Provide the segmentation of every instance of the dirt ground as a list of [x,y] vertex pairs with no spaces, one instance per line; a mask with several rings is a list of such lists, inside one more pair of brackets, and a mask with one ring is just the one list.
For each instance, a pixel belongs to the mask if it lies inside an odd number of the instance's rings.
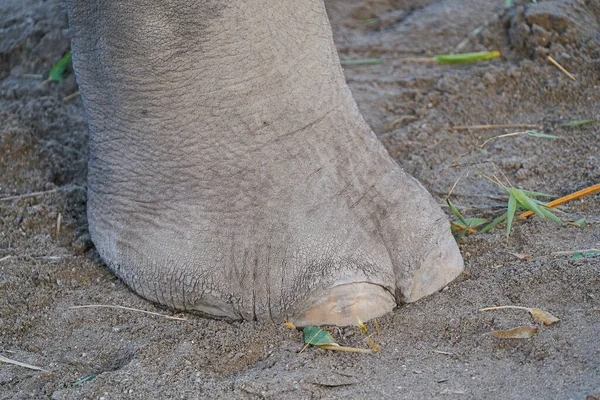
[[[599,399],[600,391],[600,257],[574,258],[557,252],[600,247],[600,194],[589,196],[561,207],[564,221],[585,217],[590,224],[582,229],[533,218],[517,222],[508,241],[504,229],[464,237],[459,244],[466,263],[465,274],[445,290],[380,319],[381,355],[336,353],[310,348],[301,353],[302,333],[269,323],[231,323],[178,314],[185,322],[115,309],[69,309],[74,305],[99,304],[120,305],[175,315],[135,296],[100,261],[89,240],[85,211],[86,193],[87,130],[81,98],[62,100],[78,89],[72,73],[62,82],[41,83],[51,67],[69,48],[67,16],[59,0],[1,0],[0,5],[0,331],[0,355],[44,368],[42,372],[0,363],[0,399],[98,399],[203,398],[328,399],[359,398],[436,399]],[[457,177],[462,176],[452,199],[466,215],[492,219],[506,205],[506,195],[479,173],[502,171],[515,186],[562,196],[600,182],[600,123],[571,127],[561,125],[567,120],[600,119],[600,3],[596,0],[520,1],[505,11],[503,0],[328,0],[327,5],[341,59],[384,58],[381,64],[344,67],[347,79],[365,117],[396,161],[425,184],[441,203]],[[540,308],[562,318],[557,325],[543,328],[532,339],[497,339],[488,332],[533,323],[526,311],[510,310],[481,313],[477,309],[492,305],[521,305]],[[500,50],[502,58],[463,66],[406,61],[402,58],[429,57],[440,52]],[[493,140],[482,149],[477,148],[487,138],[516,130],[452,130],[453,125],[534,124],[540,132],[560,136],[555,141],[521,135]],[[345,345],[366,347],[364,336],[352,328],[331,330],[336,340]],[[577,77],[574,82],[546,60],[549,54]],[[44,194],[5,199],[34,192]],[[510,253],[530,255],[523,260]],[[72,384],[91,375],[88,382]]]

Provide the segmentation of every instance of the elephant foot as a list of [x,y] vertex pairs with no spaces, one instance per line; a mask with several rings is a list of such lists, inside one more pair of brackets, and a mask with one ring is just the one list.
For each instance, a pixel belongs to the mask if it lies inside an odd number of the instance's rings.
[[68,1],[74,65],[90,125],[90,157],[88,178],[88,220],[91,237],[102,259],[130,288],[146,299],[171,307],[213,317],[241,320],[290,320],[298,325],[317,324],[347,325],[381,316],[403,302],[411,302],[438,290],[460,274],[464,265],[444,214],[425,188],[404,172],[390,157],[363,120],[345,82],[322,1],[281,2],[249,1],[241,3],[134,0],[123,2],[96,0]]

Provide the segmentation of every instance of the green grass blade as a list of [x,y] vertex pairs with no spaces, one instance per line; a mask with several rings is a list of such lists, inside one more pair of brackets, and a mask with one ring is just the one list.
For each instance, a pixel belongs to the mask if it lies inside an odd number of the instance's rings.
[[434,56],[435,60],[439,63],[465,63],[479,61],[483,61],[492,59],[500,57],[501,55],[499,51],[488,51],[484,52],[465,53],[459,54],[439,54]]
[[517,201],[515,196],[513,192],[515,188],[511,189],[511,194],[509,198],[508,204],[507,219],[507,223],[506,230],[507,238],[509,238],[510,233],[514,216],[516,211],[517,205]]
[[487,219],[481,218],[465,218],[465,222],[467,223],[466,228],[475,228],[482,225],[487,222]]
[[589,124],[595,123],[597,121],[593,119],[586,119],[584,120],[574,120],[566,122],[563,123],[562,126],[569,127],[574,127]]
[[528,136],[541,138],[550,139],[557,139],[560,137],[558,136],[552,135],[539,132],[530,130],[525,131],[525,132]]
[[69,50],[53,67],[50,71],[48,78],[48,80],[53,81],[62,81],[64,78],[64,72],[67,67],[72,61],[72,52]]
[[467,223],[465,219],[459,211],[449,199],[450,198],[446,198],[446,201],[451,211],[460,221],[464,226],[467,226]]
[[544,206],[537,204],[537,201],[530,199],[520,190],[516,188],[513,188],[513,192],[518,202],[526,209],[533,212],[541,217],[546,218],[558,223],[562,223],[562,221],[548,210]]
[[341,65],[369,65],[380,64],[384,62],[385,61],[381,58],[367,58],[367,59],[345,60],[340,60]]
[[530,197],[547,197],[551,198],[558,197],[555,195],[542,193],[540,192],[530,191],[521,189],[521,191]]
[[562,223],[562,220],[555,215],[551,212],[550,212],[548,208],[544,207],[540,207],[540,210],[544,217],[549,219],[557,223]]
[[480,233],[486,233],[488,232],[499,224],[507,218],[507,213],[505,213],[500,216],[496,218],[489,224],[482,229],[481,228]]
[[541,211],[541,206],[537,204],[534,200],[530,199],[520,190],[516,188],[513,188],[513,193],[516,199],[520,204],[525,209],[533,212],[539,216],[544,217]]

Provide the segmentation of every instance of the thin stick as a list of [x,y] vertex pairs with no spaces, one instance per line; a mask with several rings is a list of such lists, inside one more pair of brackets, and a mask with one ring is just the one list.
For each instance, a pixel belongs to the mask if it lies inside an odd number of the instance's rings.
[[552,57],[548,55],[547,58],[547,59],[552,63],[558,68],[572,80],[574,81],[577,79],[569,72],[553,58]]
[[454,353],[444,351],[436,350],[432,350],[432,352],[445,355],[451,355],[449,356],[456,354]]
[[14,360],[8,358],[1,355],[0,356],[0,362],[2,362],[19,366],[30,369],[40,371],[47,372],[49,372],[39,367],[24,363]]
[[529,311],[529,308],[521,306],[491,306],[493,307],[488,307],[480,309],[478,310],[481,312],[496,310],[503,309],[518,309],[525,310]]
[[53,193],[58,191],[58,189],[53,189],[47,191],[35,192],[27,194],[11,196],[2,198],[0,198],[0,201],[7,201],[26,198],[31,197]]
[[57,217],[56,226],[56,238],[58,238],[60,234],[61,229],[62,215],[60,212]]
[[80,95],[80,91],[77,91],[63,98],[63,102],[66,102]]
[[[600,191],[600,183],[599,183],[592,186],[573,193],[563,197],[557,199],[550,202],[546,204],[546,207],[555,207],[566,203],[570,201],[575,200],[584,196],[592,194]],[[528,211],[519,215],[520,218],[527,218],[535,213]]]
[[13,257],[11,256],[13,255],[7,255],[7,256],[0,258],[0,262],[5,261]]
[[110,308],[119,309],[137,312],[163,317],[169,319],[176,320],[180,320],[184,321],[188,319],[185,318],[175,317],[154,312],[138,309],[127,307],[115,305],[111,305],[91,304],[93,305],[74,306],[68,307],[71,309],[94,308]]
[[328,350],[337,351],[349,352],[358,353],[372,353],[372,350],[368,349],[363,349],[350,347],[335,345],[320,345],[316,347]]
[[450,128],[451,131],[468,130],[480,130],[503,129],[521,129],[538,128],[540,125],[526,124],[501,124],[497,125],[473,125],[469,126],[463,125],[451,127]]
[[499,135],[498,136],[494,136],[490,138],[483,142],[480,146],[480,148],[482,148],[488,143],[493,140],[506,137],[510,137],[520,135],[526,133],[523,131],[521,132],[517,132]]
[[[455,222],[451,222],[451,225],[457,228],[462,230],[466,229],[466,226],[464,226]],[[475,233],[477,232],[476,230],[472,228],[468,228],[467,231],[467,232],[471,233]]]
[[449,192],[446,196],[446,198],[450,197],[450,196],[455,188],[462,177],[462,173],[455,182],[451,188]]

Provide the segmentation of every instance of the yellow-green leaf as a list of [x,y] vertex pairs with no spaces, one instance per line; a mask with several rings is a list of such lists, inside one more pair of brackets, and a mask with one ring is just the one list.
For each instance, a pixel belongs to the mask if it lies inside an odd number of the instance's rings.
[[67,67],[72,61],[72,54],[69,50],[53,67],[49,73],[48,80],[53,81],[62,81],[64,78],[64,72]]
[[500,57],[501,55],[499,51],[486,51],[482,52],[478,52],[457,54],[439,54],[434,56],[435,60],[440,63],[465,63],[477,61],[481,61],[488,60]]

